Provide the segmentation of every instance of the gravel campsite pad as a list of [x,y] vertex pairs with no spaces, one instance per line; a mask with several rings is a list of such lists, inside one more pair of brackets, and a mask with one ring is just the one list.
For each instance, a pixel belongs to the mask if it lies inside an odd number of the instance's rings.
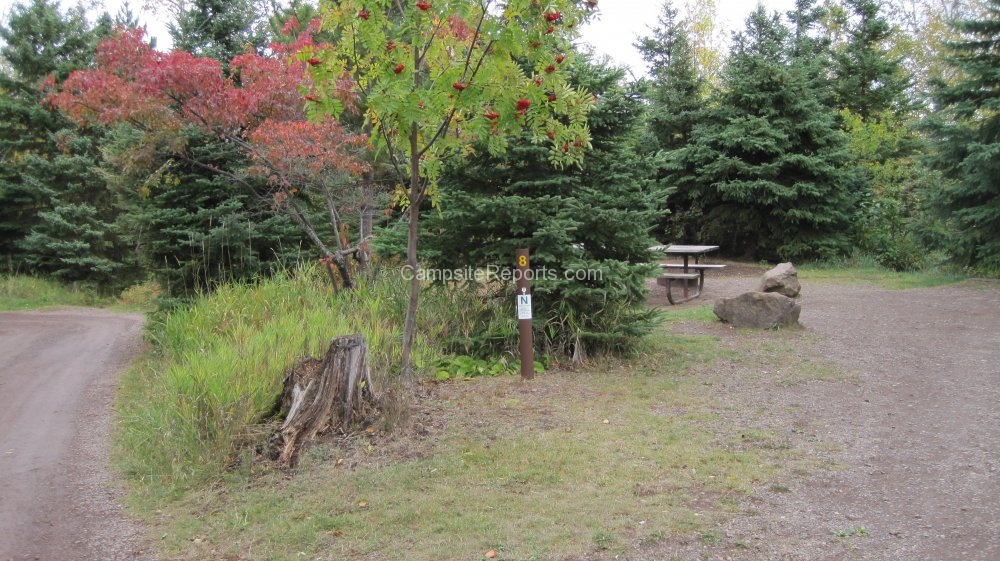
[[[723,517],[709,538],[667,546],[640,556],[644,559],[819,560],[935,560],[994,561],[1000,558],[1000,383],[1000,293],[995,284],[975,281],[933,288],[893,290],[858,284],[803,283],[801,323],[809,343],[804,350],[832,363],[843,376],[791,384],[775,383],[780,377],[723,362],[713,387],[731,415],[747,426],[777,431],[806,464],[817,467],[790,474],[787,483],[760,485],[732,517]],[[760,272],[750,268],[739,269],[707,278],[704,299],[683,306],[702,306],[716,298],[754,290]],[[677,330],[710,332],[726,339],[769,336],[732,330],[721,324],[708,325],[689,322],[676,326]]]

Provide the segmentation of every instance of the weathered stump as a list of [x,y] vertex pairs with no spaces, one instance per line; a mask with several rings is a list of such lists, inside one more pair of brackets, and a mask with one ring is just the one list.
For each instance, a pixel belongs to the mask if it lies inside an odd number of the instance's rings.
[[285,419],[279,430],[272,439],[272,454],[283,467],[294,468],[298,462],[299,454],[304,446],[320,432],[350,425],[357,419],[363,418],[368,410],[377,404],[368,367],[366,342],[361,334],[333,338],[323,360],[310,357],[302,358],[291,370],[286,378],[282,394],[280,413]]

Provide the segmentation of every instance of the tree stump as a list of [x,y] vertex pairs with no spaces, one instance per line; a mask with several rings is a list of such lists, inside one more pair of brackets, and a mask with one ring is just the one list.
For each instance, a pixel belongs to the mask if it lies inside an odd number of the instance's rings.
[[309,357],[299,360],[286,377],[282,394],[280,413],[285,419],[279,430],[272,439],[272,455],[282,467],[295,468],[302,448],[320,432],[348,426],[358,419],[364,418],[369,409],[373,408],[377,403],[368,367],[367,346],[362,334],[333,338],[323,360]]

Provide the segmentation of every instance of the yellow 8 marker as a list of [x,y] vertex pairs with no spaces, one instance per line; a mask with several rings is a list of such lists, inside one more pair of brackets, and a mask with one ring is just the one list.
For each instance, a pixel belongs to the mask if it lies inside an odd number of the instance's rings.
[[522,267],[526,267],[527,265],[527,257],[522,255],[518,257],[518,266]]

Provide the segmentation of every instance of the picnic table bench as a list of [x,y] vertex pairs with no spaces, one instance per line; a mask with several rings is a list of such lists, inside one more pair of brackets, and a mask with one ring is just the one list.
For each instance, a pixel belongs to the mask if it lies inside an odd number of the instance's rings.
[[[699,262],[701,256],[712,251],[718,250],[719,246],[681,245],[670,245],[668,246],[657,246],[651,249],[670,255],[682,257],[683,263],[665,263],[660,265],[664,271],[657,280],[658,284],[666,287],[668,301],[673,305],[699,297],[703,289],[704,283],[704,274],[706,270],[717,270],[727,267],[723,264],[707,264]],[[675,280],[683,285],[683,298],[679,299],[674,296],[672,291]],[[690,293],[690,283],[696,280],[694,294]],[[689,262],[693,256],[694,263]]]

